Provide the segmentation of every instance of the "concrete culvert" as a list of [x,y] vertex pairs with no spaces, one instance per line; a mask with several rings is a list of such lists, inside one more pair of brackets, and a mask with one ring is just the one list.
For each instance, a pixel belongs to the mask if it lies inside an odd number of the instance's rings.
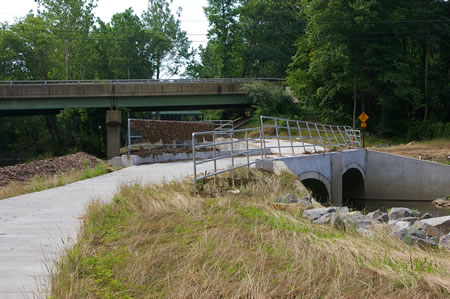
[[365,191],[364,180],[363,176],[359,170],[354,168],[351,168],[344,173],[342,180],[342,197],[345,205],[351,204],[353,200],[361,200],[365,198]]
[[329,202],[329,195],[326,187],[324,183],[317,179],[304,179],[303,181],[302,179],[302,183],[311,193],[311,194],[315,200],[321,203],[325,203]]

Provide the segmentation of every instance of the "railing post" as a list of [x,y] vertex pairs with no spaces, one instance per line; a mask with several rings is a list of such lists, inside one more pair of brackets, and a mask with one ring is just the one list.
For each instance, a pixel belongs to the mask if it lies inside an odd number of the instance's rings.
[[213,133],[213,150],[214,166],[214,183],[216,183],[217,175],[217,171],[216,154],[216,135],[217,134]]
[[299,121],[296,121],[296,124],[298,129],[300,140],[302,143],[303,148],[303,152],[307,151],[306,150],[305,145],[301,131],[301,128],[299,124]]
[[263,116],[260,116],[260,124],[261,122],[260,130],[260,136],[261,150],[263,151],[262,156],[263,154],[265,158],[267,158],[266,149],[265,139],[264,132]]
[[275,119],[275,127],[277,140],[279,152],[279,156],[282,156],[281,151],[281,147],[279,135],[278,128],[278,123],[276,117]]
[[347,140],[344,136],[342,132],[340,127],[338,126],[337,128],[339,133],[341,137],[343,142],[342,146],[345,146],[348,150],[349,148],[349,146],[348,145]]
[[246,148],[247,162],[248,170],[250,173],[250,166],[249,147],[248,132],[246,129],[245,134],[246,144]]
[[196,159],[195,142],[195,133],[192,133],[192,144],[193,158],[194,176],[194,191],[197,192],[198,192],[197,177],[196,170]]
[[128,117],[128,156],[132,155],[131,154],[131,128],[130,123],[131,125],[131,121]]
[[232,185],[234,188],[235,184],[235,169],[234,156],[234,152],[233,137],[233,133],[231,132],[228,134],[230,135],[231,143],[231,150],[232,166]]
[[[324,124],[322,124],[322,127],[325,133],[328,140],[328,144],[330,145],[331,144],[331,140],[329,136],[326,128]],[[324,148],[325,150],[325,145]]]
[[295,154],[293,143],[290,129],[289,120],[286,119],[286,123],[288,130],[289,139],[291,144],[292,154],[292,155],[296,155]]
[[312,133],[308,122],[305,122],[306,125],[309,133],[309,136],[311,139],[314,150],[314,152],[317,152],[315,144],[315,141],[312,135]]

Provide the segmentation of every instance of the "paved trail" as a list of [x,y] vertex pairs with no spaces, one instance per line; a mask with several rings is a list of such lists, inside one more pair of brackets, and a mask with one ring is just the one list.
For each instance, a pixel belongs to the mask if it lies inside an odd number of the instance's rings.
[[[113,173],[48,190],[7,199],[0,201],[0,299],[19,298],[33,298],[36,294],[46,296],[39,291],[45,290],[47,271],[45,266],[56,257],[64,245],[74,240],[80,227],[80,218],[84,213],[86,205],[93,199],[107,200],[111,199],[120,184],[135,183],[147,184],[152,183],[160,183],[164,180],[180,179],[193,173],[192,161],[184,161],[164,164],[157,164],[129,167]],[[230,160],[219,160],[217,166],[222,169],[230,164]],[[204,171],[206,166],[200,166],[198,171]],[[244,161],[240,158],[234,161]]]

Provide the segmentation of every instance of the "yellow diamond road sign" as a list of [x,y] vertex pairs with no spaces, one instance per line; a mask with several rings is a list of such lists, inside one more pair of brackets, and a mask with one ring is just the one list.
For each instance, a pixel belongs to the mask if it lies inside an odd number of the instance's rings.
[[364,112],[362,112],[358,118],[362,121],[361,122],[365,123],[369,118],[369,116]]

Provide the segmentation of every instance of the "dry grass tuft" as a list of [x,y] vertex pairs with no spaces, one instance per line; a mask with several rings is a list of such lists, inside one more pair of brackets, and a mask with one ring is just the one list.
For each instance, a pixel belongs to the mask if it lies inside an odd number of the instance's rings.
[[230,176],[222,176],[216,183],[212,180],[203,185],[199,196],[192,193],[192,185],[189,181],[153,186],[123,186],[111,204],[92,203],[84,219],[79,241],[60,258],[51,274],[51,298],[215,298],[219,297],[254,298],[270,297],[359,298],[365,297],[382,298],[436,298],[449,296],[450,253],[441,251],[410,248],[395,238],[389,238],[381,227],[375,238],[362,237],[351,231],[340,231],[328,226],[313,225],[300,217],[303,211],[301,207],[281,210],[272,204],[272,200],[289,192],[302,196],[306,191],[300,187],[292,175],[285,173],[280,176],[256,171],[246,175],[240,172],[233,189],[240,189],[239,195],[226,192],[232,188]]
[[17,182],[19,181],[12,182],[7,185],[0,188],[0,200],[3,199],[40,191],[65,185],[82,180],[105,174],[112,171],[112,168],[102,163],[98,163],[95,168],[86,167],[81,170],[74,170],[61,175],[50,175],[34,176],[31,180],[23,182]]

